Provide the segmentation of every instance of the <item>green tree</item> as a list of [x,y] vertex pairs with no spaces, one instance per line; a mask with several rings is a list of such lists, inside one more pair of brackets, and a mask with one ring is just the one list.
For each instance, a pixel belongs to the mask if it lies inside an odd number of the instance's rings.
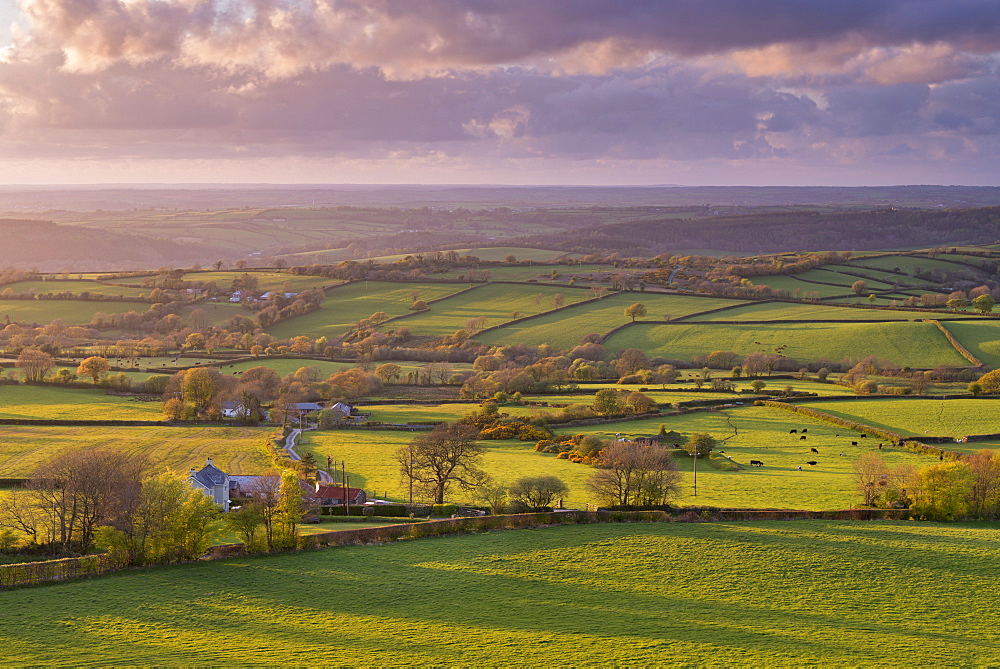
[[766,383],[759,379],[756,379],[750,383],[750,387],[755,391],[753,392],[759,393],[765,386],[766,388]]
[[251,500],[238,509],[231,511],[225,515],[226,526],[243,542],[248,552],[260,552],[267,548],[262,536],[263,524],[263,518],[261,512]]
[[708,433],[693,433],[685,444],[685,449],[692,454],[696,453],[700,456],[706,456],[718,446],[718,441]]
[[944,462],[918,471],[915,494],[915,500],[912,506],[914,512],[925,519],[942,521],[963,518],[968,510],[968,499],[972,489],[973,477],[968,464],[961,462]]
[[635,303],[625,308],[624,315],[629,316],[634,323],[636,319],[647,315],[647,309],[645,305],[641,303]]
[[595,394],[595,398],[592,407],[596,413],[604,415],[616,415],[622,413],[622,402],[620,394],[617,390],[608,388],[598,390]]
[[974,396],[982,394],[983,390],[983,386],[978,382],[971,382],[967,387],[968,392]]
[[509,495],[513,501],[532,509],[551,507],[553,502],[568,492],[568,486],[558,477],[549,475],[523,477],[514,482],[509,489]]
[[95,385],[99,382],[102,377],[110,371],[110,365],[107,359],[99,356],[92,356],[82,360],[77,369],[77,375],[91,377]]
[[971,306],[976,310],[984,314],[991,313],[996,305],[996,303],[990,294],[984,294],[974,298],[971,302]]

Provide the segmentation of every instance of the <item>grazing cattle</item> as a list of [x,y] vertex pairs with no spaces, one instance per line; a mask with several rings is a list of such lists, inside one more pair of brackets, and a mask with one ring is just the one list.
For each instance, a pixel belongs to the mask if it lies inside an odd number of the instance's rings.
[[798,430],[796,429],[791,429],[789,432],[789,434],[797,434]]
[[857,446],[859,445],[857,441],[852,441],[851,444],[853,446]]
[[802,469],[801,465],[800,464],[797,468],[798,471],[801,471]]
[[878,446],[878,447],[880,451],[883,447],[883,444],[880,443]]
[[807,436],[806,435],[802,435],[801,437],[800,435],[800,440],[806,440],[807,438]]
[[819,463],[816,461],[807,461],[806,464],[813,466],[817,465]]
[[841,452],[840,454],[839,452],[839,456],[843,457],[844,455],[845,454]]
[[762,467],[764,463],[762,461],[758,460],[750,460],[750,463],[749,461],[750,466],[755,466]]
[[801,431],[802,434],[808,433],[808,429],[807,428],[803,428]]
[[818,450],[816,448],[812,448],[809,450],[813,453],[814,453],[818,454]]
[[862,434],[861,433],[860,438],[866,438],[867,436],[866,434]]

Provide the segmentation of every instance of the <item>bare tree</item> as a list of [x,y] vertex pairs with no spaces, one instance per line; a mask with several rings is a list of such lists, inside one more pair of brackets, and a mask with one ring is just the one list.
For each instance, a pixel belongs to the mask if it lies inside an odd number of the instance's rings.
[[669,451],[665,447],[639,445],[633,442],[616,441],[604,448],[601,453],[597,470],[587,481],[586,486],[603,501],[623,505],[655,505],[664,504],[677,494],[680,475]]
[[407,446],[398,450],[396,456],[403,478],[419,490],[429,494],[437,504],[443,503],[448,490],[453,486],[472,491],[487,480],[485,472],[479,466],[484,450],[474,442],[479,430],[467,425],[442,423],[426,434],[418,437]]
[[139,501],[143,476],[148,464],[144,457],[102,449],[81,449],[63,453],[40,466],[26,483],[25,490],[15,492],[0,513],[0,525],[22,529],[33,541],[66,550],[86,551],[93,545],[96,530],[99,525],[125,526]]
[[16,362],[16,367],[22,370],[25,380],[29,382],[38,382],[44,380],[54,367],[54,360],[50,354],[41,350],[32,348],[25,348],[19,355]]

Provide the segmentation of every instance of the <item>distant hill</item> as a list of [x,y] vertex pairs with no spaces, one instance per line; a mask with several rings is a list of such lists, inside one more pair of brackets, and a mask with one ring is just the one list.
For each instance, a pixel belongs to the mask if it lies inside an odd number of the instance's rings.
[[35,267],[42,271],[58,271],[70,268],[98,270],[107,269],[171,266],[210,261],[205,251],[195,246],[162,239],[156,239],[128,233],[57,224],[49,221],[22,219],[0,219],[0,266],[11,266],[24,269]]
[[639,221],[600,226],[577,231],[569,239],[564,235],[541,235],[521,239],[522,243],[582,253],[604,250],[650,255],[688,248],[711,248],[743,254],[834,249],[855,251],[951,245],[992,243],[1000,239],[1000,206],[968,209],[920,210],[908,209],[881,209],[862,212],[842,212],[834,213],[800,212],[719,216],[695,219],[670,219]]

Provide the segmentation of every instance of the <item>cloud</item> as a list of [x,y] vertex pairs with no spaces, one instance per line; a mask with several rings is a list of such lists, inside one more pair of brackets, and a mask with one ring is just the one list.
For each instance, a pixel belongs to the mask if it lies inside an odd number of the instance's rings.
[[27,26],[0,55],[0,136],[11,156],[105,160],[255,159],[288,156],[462,164],[486,171],[490,165],[594,160],[619,166],[629,161],[725,162],[733,164],[815,164],[899,158],[947,161],[964,153],[986,162],[999,134],[1000,16],[994,0],[846,0],[822,3],[803,0],[636,0],[624,3],[600,0],[22,0]]

